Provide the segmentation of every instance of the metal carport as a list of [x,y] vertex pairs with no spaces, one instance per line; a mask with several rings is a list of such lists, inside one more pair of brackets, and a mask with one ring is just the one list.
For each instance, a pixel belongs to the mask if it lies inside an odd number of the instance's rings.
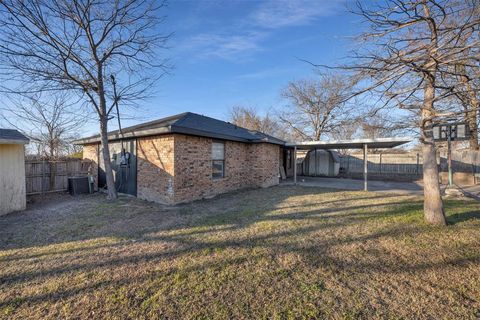
[[294,183],[297,184],[297,150],[326,149],[363,149],[363,156],[364,168],[363,172],[364,182],[364,191],[368,190],[368,168],[367,164],[368,148],[380,149],[383,148],[392,148],[411,142],[413,139],[409,137],[397,137],[393,138],[360,139],[348,140],[341,140],[319,141],[309,141],[290,143],[286,143],[284,147],[289,147],[294,149],[294,157],[293,161],[294,165]]

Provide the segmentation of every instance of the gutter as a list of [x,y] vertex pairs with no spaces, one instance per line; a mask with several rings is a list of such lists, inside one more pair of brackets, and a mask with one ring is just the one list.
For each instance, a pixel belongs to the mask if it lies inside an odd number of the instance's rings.
[[0,139],[0,144],[20,144],[22,145],[29,144],[30,140],[18,139]]
[[[131,138],[137,138],[172,133],[172,134],[176,133],[197,136],[218,139],[240,142],[247,143],[269,143],[279,145],[284,145],[284,142],[271,141],[267,138],[261,139],[255,139],[255,140],[237,137],[219,133],[194,129],[172,125],[164,127],[126,132],[122,135],[118,132],[108,135],[108,141],[116,141]],[[76,145],[81,145],[99,143],[101,140],[99,135],[77,140],[73,142]]]
[[[168,127],[164,127],[152,129],[138,130],[139,131],[129,132],[123,133],[122,135],[118,132],[108,135],[108,140],[113,141],[125,139],[130,138],[135,138],[162,134],[171,133],[170,126]],[[73,141],[73,144],[78,145],[83,145],[87,144],[100,143],[102,138],[98,135],[90,137]]]

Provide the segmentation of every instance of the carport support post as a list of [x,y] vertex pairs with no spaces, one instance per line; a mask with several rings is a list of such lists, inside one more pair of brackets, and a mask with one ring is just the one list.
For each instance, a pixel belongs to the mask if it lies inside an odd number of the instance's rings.
[[363,172],[364,180],[364,191],[368,191],[368,183],[367,176],[368,162],[367,158],[368,154],[368,148],[367,144],[364,144],[363,147],[364,168]]
[[296,186],[297,182],[297,148],[295,145],[294,149],[293,162],[294,178],[294,183]]

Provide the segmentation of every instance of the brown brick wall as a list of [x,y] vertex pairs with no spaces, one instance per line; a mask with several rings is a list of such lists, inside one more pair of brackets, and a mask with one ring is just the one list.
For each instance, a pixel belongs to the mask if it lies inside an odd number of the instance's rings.
[[[278,184],[278,179],[280,160],[279,154],[280,150],[279,146],[265,143],[251,144],[229,141],[225,141],[225,177],[220,179],[212,179],[212,139],[178,134],[172,134],[161,136],[138,138],[137,143],[137,197],[145,200],[168,204],[173,204],[192,201],[239,189],[254,187],[267,187]],[[92,157],[93,151],[89,146],[84,146],[84,158]]]
[[92,161],[92,162],[88,170],[89,174],[93,176],[94,178],[94,187],[95,191],[98,191],[98,171],[99,161],[98,156],[99,144],[90,144],[92,145],[87,145],[83,146],[83,159],[87,159]]
[[279,179],[280,151],[279,146],[265,143],[261,143],[259,144],[255,144],[249,145],[249,154],[254,155],[250,160],[250,165],[252,176],[252,182],[255,187],[269,187],[279,183]]
[[146,200],[169,204],[174,204],[174,134],[154,137],[140,138],[137,141],[137,197]]
[[218,194],[249,187],[266,187],[278,184],[279,157],[280,147],[270,144],[248,144],[229,141],[225,141],[225,177],[220,179],[212,179],[212,162],[211,153],[213,139],[207,138],[175,134],[166,136],[139,139],[137,148],[138,154],[138,178],[137,189],[138,197],[147,200],[171,204],[186,202],[213,196]]
[[249,163],[252,156],[249,144],[229,141],[225,141],[225,177],[220,179],[212,179],[212,162],[211,153],[213,140],[208,138],[180,135],[175,135],[175,202],[180,203],[213,196],[222,193],[244,188],[257,186],[253,183]]

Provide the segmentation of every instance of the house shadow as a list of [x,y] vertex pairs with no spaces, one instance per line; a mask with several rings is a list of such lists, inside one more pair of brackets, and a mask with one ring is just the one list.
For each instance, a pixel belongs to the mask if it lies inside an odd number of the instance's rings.
[[[103,193],[88,195],[71,196],[67,194],[59,194],[44,198],[40,196],[24,211],[0,217],[0,250],[37,247],[103,238],[128,239],[152,241],[150,234],[165,233],[175,235],[165,236],[162,240],[172,239],[177,240],[199,234],[229,230],[233,231],[247,228],[257,223],[266,222],[312,219],[331,222],[343,226],[377,216],[394,215],[398,213],[385,211],[373,213],[366,212],[371,208],[403,204],[402,196],[383,194],[363,194],[349,200],[341,199],[329,199],[328,194],[334,198],[343,191],[331,189],[276,186],[264,189],[246,189],[218,195],[213,198],[199,200],[174,206],[164,205],[135,198],[122,196],[116,201],[107,200]],[[313,203],[303,202],[287,203],[291,197],[308,197],[323,192],[325,200]],[[382,198],[382,203],[374,204],[365,203],[360,205],[349,202],[376,200]],[[271,214],[280,210],[289,210],[289,213]],[[138,157],[139,164],[143,161]]]
[[[336,268],[349,272],[365,273],[382,272],[394,275],[398,273],[438,269],[448,265],[475,263],[480,259],[478,255],[435,262],[424,261],[406,264],[394,264],[384,251],[362,251],[370,260],[355,261],[335,254],[338,248],[373,243],[383,240],[414,239],[430,230],[415,223],[382,223],[382,219],[401,218],[421,210],[422,200],[411,196],[368,193],[359,193],[357,197],[344,197],[345,191],[312,188],[279,186],[266,189],[244,190],[220,195],[214,198],[171,207],[156,204],[133,198],[122,198],[114,202],[107,201],[101,194],[73,198],[66,196],[62,203],[54,203],[51,214],[43,216],[34,211],[23,214],[0,217],[0,228],[10,232],[0,234],[0,249],[27,249],[1,256],[0,263],[20,264],[42,259],[58,261],[59,257],[72,257],[71,261],[54,263],[47,267],[33,268],[2,274],[1,282],[10,286],[24,285],[29,282],[80,272],[90,273],[101,268],[111,270],[164,261],[172,261],[168,268],[156,268],[149,274],[109,278],[72,287],[63,287],[52,293],[37,292],[18,298],[1,301],[0,307],[15,303],[37,303],[72,297],[81,293],[94,292],[100,288],[138,284],[156,277],[168,280],[168,276],[181,273],[201,273],[211,269],[270,259],[275,255],[298,255],[309,268]],[[175,263],[177,258],[209,256],[208,259],[193,260],[184,266]],[[376,227],[366,231],[353,227],[373,220]],[[20,243],[12,237],[12,230],[25,238]],[[121,255],[128,246],[136,247],[129,255]],[[320,194],[318,201],[305,201],[305,198]],[[34,237],[27,236],[36,226],[38,231]],[[340,232],[348,227],[361,232]],[[65,210],[72,210],[71,214],[57,216]],[[234,255],[221,255],[226,251],[239,253]],[[270,226],[261,230],[257,227],[266,225]],[[249,256],[241,255],[245,251],[249,252]],[[337,236],[322,236],[334,234],[339,231]],[[114,239],[105,242],[98,239]],[[293,270],[284,269],[287,274]],[[151,247],[156,250],[144,250]]]
[[[163,233],[176,234],[157,239],[161,240],[180,239],[204,233],[243,229],[262,222],[315,220],[326,222],[322,227],[343,227],[369,219],[377,219],[406,214],[401,210],[397,210],[397,206],[404,206],[407,198],[412,210],[421,210],[423,204],[419,199],[411,203],[410,195],[363,193],[349,199],[335,199],[337,195],[346,191],[313,187],[292,187],[278,186],[272,195],[268,189],[246,189],[218,195],[212,198],[174,206],[164,205],[135,198],[122,198],[117,201],[108,201],[103,194],[86,195],[74,197],[67,195],[58,195],[50,199],[42,200],[30,206],[29,210],[0,217],[0,228],[5,231],[0,234],[0,249],[17,249],[35,247],[101,238],[132,239],[139,241],[152,241],[150,234]],[[480,210],[449,215],[447,219],[450,225],[473,219],[480,219]],[[298,201],[284,205],[291,197],[306,197],[319,193],[325,194],[324,200],[315,203]],[[137,162],[144,166],[148,165],[157,170],[161,170],[158,163],[151,163],[139,156]],[[277,214],[271,213],[286,208],[289,213]],[[370,200],[382,200],[377,203],[369,203]],[[155,152],[160,156],[160,151],[154,148]],[[173,177],[165,172],[165,177]],[[394,209],[386,210],[387,206]],[[363,201],[367,203],[357,204]]]

